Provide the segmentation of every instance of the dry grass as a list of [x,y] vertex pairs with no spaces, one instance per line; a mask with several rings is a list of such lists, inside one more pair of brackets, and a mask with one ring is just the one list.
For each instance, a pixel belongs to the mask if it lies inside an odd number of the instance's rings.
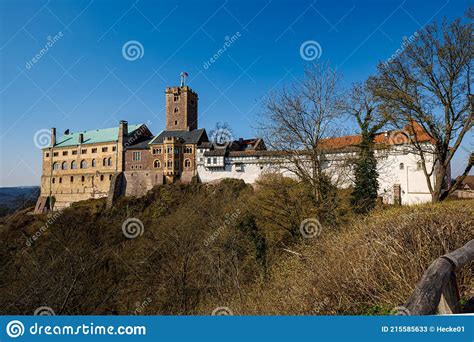
[[[243,300],[237,300],[232,303],[232,309],[240,314],[276,314],[280,315],[297,314],[386,314],[395,306],[403,305],[411,293],[427,266],[435,259],[444,254],[462,246],[474,236],[474,201],[454,201],[440,204],[397,208],[376,212],[366,218],[342,228],[338,231],[327,232],[317,239],[310,240],[298,249],[304,258],[288,255],[273,269],[269,279],[263,280],[249,290]],[[474,262],[457,274],[462,298],[467,298],[474,295]]]

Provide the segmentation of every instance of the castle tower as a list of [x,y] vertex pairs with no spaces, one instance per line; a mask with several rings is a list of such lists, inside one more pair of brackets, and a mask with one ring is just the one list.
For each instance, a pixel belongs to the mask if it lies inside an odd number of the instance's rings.
[[166,130],[173,131],[184,131],[182,130],[190,131],[198,128],[197,121],[198,95],[192,89],[185,85],[185,81],[186,73],[181,73],[181,84],[177,87],[167,87],[165,92],[166,96]]

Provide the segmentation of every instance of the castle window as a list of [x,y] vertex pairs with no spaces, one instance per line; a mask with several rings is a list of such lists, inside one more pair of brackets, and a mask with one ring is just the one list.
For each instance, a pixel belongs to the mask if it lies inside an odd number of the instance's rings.
[[116,151],[116,147],[114,145],[112,148],[112,151]]
[[67,168],[68,165],[66,164],[68,163],[64,161],[62,164],[62,167],[60,167],[64,170],[67,170],[68,167]]
[[53,170],[59,170],[59,163],[55,162],[53,165]]
[[174,100],[176,103],[179,99],[179,95],[178,94],[174,94]]
[[81,181],[84,182],[85,180],[85,176],[81,176]]
[[153,150],[153,154],[161,154],[162,151],[161,148],[154,148]]
[[97,148],[92,148],[92,152],[91,150],[92,153],[97,153]]
[[49,157],[49,153],[47,152],[45,155],[45,157]]
[[154,168],[160,168],[161,166],[161,164],[159,160],[155,160],[154,163]]
[[190,154],[188,153],[192,153],[193,149],[192,151],[192,147],[188,146],[186,148],[185,146],[185,151],[183,152]]
[[193,100],[191,100],[190,103],[193,107],[195,105],[195,101]]
[[179,112],[179,108],[177,107],[174,108],[174,113],[178,113]]
[[92,159],[91,165],[92,167],[96,167],[96,159]]
[[132,156],[132,160],[135,161],[140,161],[141,159],[141,152],[133,152]]
[[74,178],[72,175],[70,178],[70,182],[73,183],[74,179]]
[[54,185],[55,181],[55,178],[52,178],[52,182]]
[[173,164],[174,163],[170,160],[168,160],[167,165],[168,168],[172,168]]
[[77,165],[76,161],[72,161],[71,164],[71,169],[77,169]]
[[87,162],[84,160],[83,159],[80,163],[80,168],[82,169],[87,168]]
[[112,159],[110,156],[107,161],[108,161],[108,166],[112,166]]
[[108,147],[102,147],[102,152],[107,152],[108,151]]
[[62,177],[59,177],[59,183],[62,183]]
[[179,149],[180,148],[176,147],[174,149],[174,154],[179,154]]
[[105,180],[104,179],[104,175],[101,175],[100,178],[101,181]]
[[54,152],[53,155],[54,156],[58,156],[59,155],[58,152]]
[[103,161],[103,166],[107,166],[107,158],[104,158]]
[[176,119],[174,122],[175,127],[178,123],[178,121]]
[[173,149],[171,148],[173,147],[168,147],[167,149],[167,153],[170,154],[171,154]]
[[399,165],[399,169],[402,170],[404,170],[404,163],[400,163]]
[[82,149],[81,152],[81,154],[86,154],[87,153],[87,149]]
[[184,166],[187,167],[191,167],[191,161],[188,159],[186,159],[184,163]]
[[63,151],[62,154],[63,156],[67,156],[68,155],[68,151]]
[[112,175],[109,175],[109,181],[113,180],[112,179]]
[[72,153],[72,155],[77,155],[77,150],[73,150]]

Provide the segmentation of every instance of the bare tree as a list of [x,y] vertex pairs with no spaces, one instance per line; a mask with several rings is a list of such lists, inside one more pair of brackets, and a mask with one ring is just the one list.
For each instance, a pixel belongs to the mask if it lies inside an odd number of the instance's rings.
[[305,70],[305,76],[303,80],[275,94],[270,95],[265,101],[265,109],[260,127],[266,140],[267,145],[273,149],[281,152],[283,157],[282,166],[312,187],[315,204],[321,203],[325,184],[325,176],[322,171],[323,153],[321,143],[323,139],[329,137],[333,134],[336,120],[342,116],[342,98],[339,86],[341,78],[328,64],[316,64]]
[[[418,39],[404,47],[404,51],[387,63],[379,65],[379,72],[377,88],[377,95],[383,99],[387,110],[393,114],[392,121],[398,126],[409,125],[412,134],[410,136],[413,147],[419,156],[433,202],[441,201],[454,191],[471,169],[473,162],[472,152],[462,176],[453,184],[449,184],[450,170],[450,163],[466,134],[473,128],[473,96],[471,92],[471,73],[474,50],[472,34],[473,23],[463,23],[459,18],[449,24],[444,21],[442,25],[432,24],[425,27],[418,35]],[[426,139],[419,139],[427,134],[431,143],[426,143]]]
[[389,116],[383,109],[381,99],[375,94],[376,80],[372,77],[363,83],[355,83],[352,87],[346,102],[344,104],[344,109],[345,113],[355,118],[356,121],[361,131],[362,138],[370,140],[372,143],[376,134],[386,125],[389,120]]

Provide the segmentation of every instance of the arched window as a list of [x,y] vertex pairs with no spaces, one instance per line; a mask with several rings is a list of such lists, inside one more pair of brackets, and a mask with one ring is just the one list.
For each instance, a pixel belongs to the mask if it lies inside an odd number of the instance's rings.
[[100,180],[103,181],[104,179],[104,175],[100,175]]
[[106,165],[111,166],[112,166],[112,159],[110,156],[108,159],[108,164]]
[[59,170],[59,165],[60,167],[59,163],[55,162],[53,165],[53,170]]
[[81,176],[81,181],[84,182],[85,180],[85,176]]
[[184,162],[184,166],[187,167],[191,167],[191,161],[188,159],[187,158]]
[[154,163],[154,168],[160,168],[161,166],[161,164],[159,160],[155,160]]
[[62,168],[63,170],[67,170],[68,166],[66,161],[65,160],[62,164]]
[[87,164],[86,160],[82,160],[80,163],[80,168],[82,169],[87,168]]
[[174,108],[174,113],[178,113],[179,112],[179,108],[177,107]]
[[72,161],[71,164],[71,169],[77,169],[77,165],[76,161]]
[[92,167],[96,167],[96,159],[92,159],[91,165]]
[[400,163],[399,165],[399,169],[402,170],[404,170],[404,163]]
[[167,167],[170,168],[173,166],[173,162],[170,160],[168,160],[167,163]]
[[72,175],[70,178],[70,179],[71,184],[74,180],[74,178]]
[[103,161],[103,166],[107,166],[107,158],[104,158]]

